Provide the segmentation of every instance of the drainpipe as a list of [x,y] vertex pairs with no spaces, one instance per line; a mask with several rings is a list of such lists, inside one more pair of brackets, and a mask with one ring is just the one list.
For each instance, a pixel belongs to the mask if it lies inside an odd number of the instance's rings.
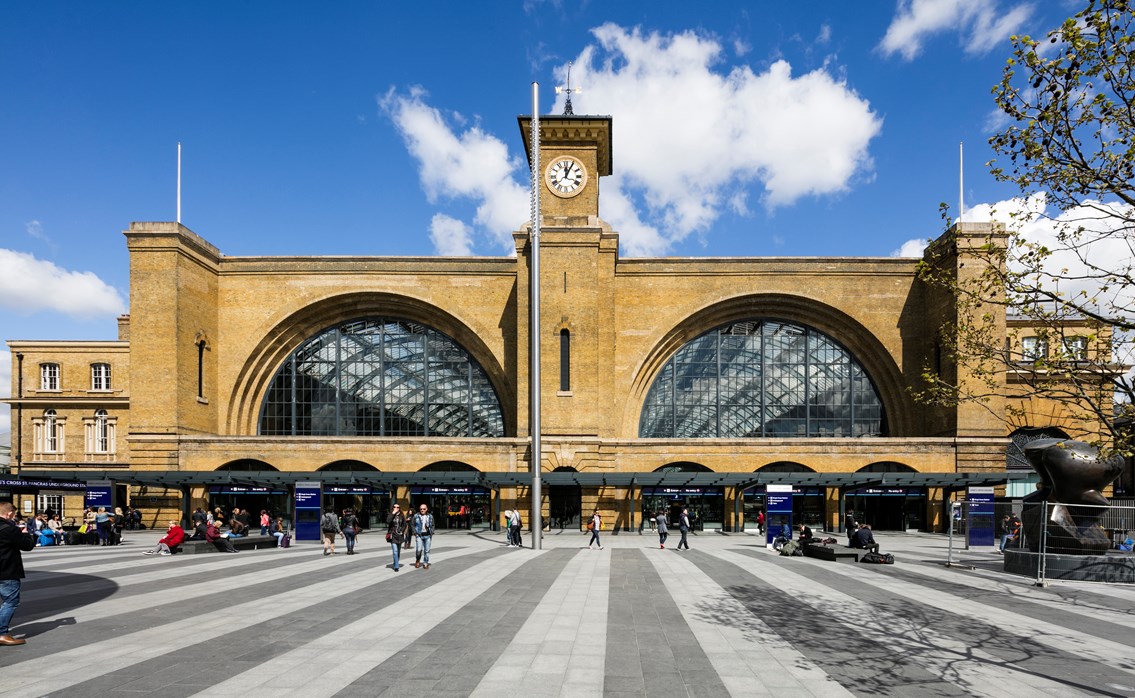
[[15,476],[19,478],[22,460],[22,409],[23,387],[23,371],[22,369],[24,357],[22,353],[17,353],[17,404],[16,402],[17,414],[16,427],[17,427],[15,459],[16,465],[16,469]]

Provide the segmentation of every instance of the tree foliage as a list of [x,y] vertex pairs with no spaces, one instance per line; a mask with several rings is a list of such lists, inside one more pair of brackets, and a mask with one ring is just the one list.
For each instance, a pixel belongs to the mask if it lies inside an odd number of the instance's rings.
[[[1134,393],[1126,370],[1135,330],[1135,92],[1132,7],[1130,0],[1090,0],[1087,6],[1039,41],[1027,36],[1012,36],[1012,53],[992,94],[1008,125],[989,140],[998,158],[988,163],[996,180],[1015,184],[1022,194],[1013,212],[1001,212],[1009,222],[1004,236],[966,248],[983,271],[963,274],[942,264],[950,235],[930,248],[920,270],[924,279],[946,289],[958,299],[957,315],[943,325],[942,347],[971,380],[967,385],[929,365],[924,373],[928,388],[917,396],[927,402],[943,404],[977,399],[1019,426],[1043,426],[1023,403],[1036,396],[1061,404],[1062,419],[1111,426],[1115,418],[1115,397],[1129,404]],[[996,305],[1009,317],[1008,342],[1002,329],[988,322]],[[1029,338],[1032,346],[1022,346],[1021,338]]]

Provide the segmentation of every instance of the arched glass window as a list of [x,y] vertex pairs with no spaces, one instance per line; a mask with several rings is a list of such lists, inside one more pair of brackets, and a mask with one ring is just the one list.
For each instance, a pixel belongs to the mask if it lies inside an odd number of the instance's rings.
[[106,453],[110,452],[110,430],[107,410],[100,409],[95,411],[94,438],[94,452],[99,453]]
[[1068,435],[1060,429],[1054,428],[1025,428],[1016,429],[1010,436],[1011,442],[1007,447],[1006,456],[1006,466],[1008,470],[1034,470],[1025,453],[1025,449],[1029,443],[1037,440],[1054,438],[1061,439],[1069,439]]
[[57,412],[53,409],[46,409],[43,415],[43,428],[42,451],[46,453],[56,453],[60,451],[59,426],[57,420]]
[[482,367],[463,348],[439,331],[416,323],[386,318],[367,318],[347,322],[328,329],[302,344],[285,362],[272,381],[261,408],[259,434],[266,435],[453,436],[503,437],[504,429],[500,402]]
[[727,325],[701,335],[680,348],[661,371],[649,390],[640,421],[640,438],[771,437],[852,437],[884,435],[886,419],[878,392],[859,363],[840,344],[813,328],[776,320],[758,319]]

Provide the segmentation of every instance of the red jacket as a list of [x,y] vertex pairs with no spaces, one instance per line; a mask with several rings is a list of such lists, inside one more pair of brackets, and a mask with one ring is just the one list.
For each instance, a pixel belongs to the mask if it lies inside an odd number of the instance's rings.
[[172,548],[172,547],[180,545],[185,539],[185,532],[179,525],[172,525],[169,529],[166,535],[158,543],[163,543]]

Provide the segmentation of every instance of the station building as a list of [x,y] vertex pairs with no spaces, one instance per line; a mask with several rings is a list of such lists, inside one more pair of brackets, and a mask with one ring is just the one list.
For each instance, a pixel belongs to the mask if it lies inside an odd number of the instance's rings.
[[[950,293],[919,280],[917,259],[887,257],[619,258],[619,235],[600,216],[601,179],[612,172],[611,117],[565,115],[541,117],[540,337],[541,454],[531,456],[529,393],[531,231],[527,223],[514,232],[515,257],[229,256],[178,222],[136,222],[124,233],[130,259],[130,307],[115,341],[8,341],[13,357],[13,468],[24,481],[6,479],[0,488],[75,516],[82,500],[51,483],[110,480],[121,502],[141,509],[150,524],[203,505],[289,512],[296,481],[318,481],[336,507],[353,506],[374,522],[396,501],[429,502],[443,526],[492,526],[509,507],[528,512],[533,460],[542,473],[545,526],[573,529],[596,507],[617,530],[640,530],[656,512],[688,506],[702,528],[736,530],[752,525],[770,484],[792,486],[795,520],[836,529],[848,510],[880,529],[942,529],[951,499],[975,484],[1013,488],[1031,470],[1014,460],[1015,438],[1091,431],[1042,405],[1008,426],[997,403],[928,406],[913,399],[928,366],[963,383],[969,379],[942,348],[940,329],[959,315]],[[1005,241],[997,225],[961,223],[937,241],[935,262],[957,277],[975,273],[973,247]],[[1009,338],[1013,320],[995,309],[981,320]],[[530,119],[521,117],[520,134],[529,144]]]

